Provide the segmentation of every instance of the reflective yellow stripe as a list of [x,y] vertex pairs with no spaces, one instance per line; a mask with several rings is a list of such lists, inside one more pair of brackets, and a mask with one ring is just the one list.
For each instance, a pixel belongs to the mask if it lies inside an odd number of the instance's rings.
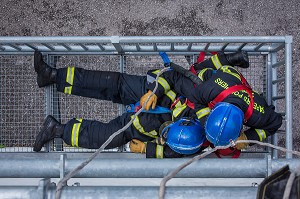
[[[136,129],[141,133],[148,136],[153,138],[157,138],[158,133],[154,130],[153,130],[149,132],[145,132],[145,131],[141,124],[140,123],[138,116],[137,115],[133,121],[133,124]],[[131,116],[132,119],[134,116]]]
[[176,117],[188,106],[185,104],[181,105],[183,106],[179,106],[174,109],[172,113],[173,117],[177,118]]
[[255,130],[257,133],[259,137],[260,141],[262,141],[266,139],[266,132],[262,129],[255,129]]
[[197,118],[199,119],[209,114],[211,110],[209,107],[205,107],[207,108],[200,109],[200,110],[196,112]]
[[163,158],[164,147],[161,145],[157,145],[156,148],[156,158],[161,159]]
[[[167,94],[170,89],[170,85],[169,84],[164,78],[160,77],[158,78],[158,82],[164,89],[164,93]],[[152,73],[157,75],[160,71],[161,70],[155,70],[157,71],[153,71]]]
[[76,120],[80,122],[78,123],[74,123],[72,128],[71,141],[71,146],[75,146],[78,147],[78,144],[79,132],[82,121],[82,119],[78,119]]
[[[67,71],[66,82],[70,84],[71,85],[73,85],[74,80],[74,76],[75,68],[73,67],[68,67]],[[64,92],[66,94],[71,94],[72,88],[72,86],[67,86],[69,87],[65,87]]]
[[218,69],[221,67],[222,67],[222,65],[218,57],[218,54],[217,54],[213,56],[212,55],[211,59],[213,63],[217,70]]
[[[226,66],[222,66],[220,69],[224,72],[232,75],[239,79],[241,81],[240,73],[233,67],[225,65]],[[232,72],[233,69],[234,72]]]
[[210,68],[204,68],[206,69],[202,69],[198,74],[198,77],[203,81],[204,81],[203,78],[203,74],[208,70],[214,70]]
[[172,100],[170,101],[174,102],[176,98],[176,93],[174,91],[170,90],[165,94]]

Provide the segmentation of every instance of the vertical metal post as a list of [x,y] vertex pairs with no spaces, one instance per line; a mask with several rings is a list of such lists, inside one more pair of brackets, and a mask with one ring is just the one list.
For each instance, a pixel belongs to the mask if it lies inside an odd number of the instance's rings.
[[[124,55],[120,55],[119,58],[119,72],[121,73],[125,73],[126,69],[126,56]],[[123,114],[125,110],[125,106],[121,104],[119,104],[118,107],[118,113],[119,115]],[[119,152],[125,151],[126,146],[120,146],[119,148],[118,146],[118,151],[121,151]]]
[[[45,118],[48,114],[49,116],[52,112],[51,110],[52,108],[52,102],[53,98],[51,90],[52,92],[52,89],[53,91],[52,86],[49,86],[45,87],[45,102],[46,106],[45,109]],[[48,152],[50,151],[50,145],[48,142],[45,146],[45,151]],[[47,53],[47,57],[45,61],[47,64],[49,61],[49,56]]]
[[[292,141],[293,137],[292,130],[292,36],[286,36],[285,39],[285,78],[286,80],[285,85],[286,105],[286,146],[287,150],[292,150],[293,143]],[[291,159],[292,158],[292,154],[288,153],[286,153],[286,157],[287,159]]]
[[[277,84],[274,84],[273,86],[272,81],[276,79],[277,79],[277,67],[273,68],[272,66],[276,63],[277,63],[277,54],[276,52],[274,53],[269,54],[268,58],[268,62],[270,62],[270,64],[268,66],[269,70],[268,72],[270,80],[268,82],[268,86],[270,93],[270,99],[268,99],[268,103],[271,104],[272,104],[276,107],[277,102],[275,101],[272,102],[272,96],[277,96]],[[278,143],[278,136],[279,135],[276,134],[272,135],[272,144],[276,145],[277,147]],[[277,159],[278,157],[278,151],[274,149],[272,149],[272,154],[274,159]]]

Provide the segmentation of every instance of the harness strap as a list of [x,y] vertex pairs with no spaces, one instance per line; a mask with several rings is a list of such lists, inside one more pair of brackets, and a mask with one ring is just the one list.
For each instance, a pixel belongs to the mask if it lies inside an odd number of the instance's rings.
[[248,94],[250,98],[250,103],[244,117],[244,121],[246,122],[251,116],[253,112],[254,102],[252,92],[252,90],[248,87],[244,85],[234,85],[236,86],[232,86],[224,90],[220,93],[219,93],[215,99],[211,101],[208,105],[211,109],[216,105],[216,103],[223,101],[226,97],[234,92],[242,90],[245,90]]

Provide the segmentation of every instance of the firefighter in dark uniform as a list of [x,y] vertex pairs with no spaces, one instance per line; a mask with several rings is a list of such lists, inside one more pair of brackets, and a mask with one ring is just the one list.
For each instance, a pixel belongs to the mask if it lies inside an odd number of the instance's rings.
[[[213,56],[209,59],[198,64],[194,64],[193,68],[201,82],[197,85],[182,73],[174,70],[167,71],[161,75],[168,87],[160,84],[155,94],[148,102],[145,109],[147,110],[152,104],[166,92],[168,92],[168,88],[172,89],[177,93],[185,97],[194,104],[194,111],[198,118],[205,127],[206,137],[215,146],[230,144],[230,140],[254,140],[263,141],[269,136],[274,134],[280,127],[282,123],[282,116],[275,112],[275,107],[272,105],[268,105],[264,98],[259,94],[251,89],[247,82],[238,70],[232,66],[223,64],[224,62],[218,54]],[[238,143],[236,147],[238,150],[248,148],[248,143]],[[147,88],[148,92],[144,95],[149,96],[154,88],[154,84],[149,84]],[[243,124],[249,127],[246,131],[242,130]],[[242,64],[241,67],[248,67],[249,65]],[[141,103],[145,102],[141,99]]]
[[[57,90],[66,94],[76,95],[104,100],[109,100],[115,103],[127,105],[135,103],[146,93],[147,85],[152,85],[158,70],[150,71],[148,77],[124,74],[122,73],[102,71],[92,71],[79,68],[71,67],[56,69],[49,66],[43,61],[41,53],[36,51],[34,55],[34,67],[37,74],[37,82],[39,87],[43,87],[52,84],[56,83]],[[106,149],[118,147],[123,145],[131,141],[130,147],[133,152],[146,152],[146,157],[155,157],[159,158],[168,157],[181,157],[184,155],[176,152],[167,145],[160,147],[165,143],[159,135],[159,129],[166,121],[170,121],[174,118],[194,116],[196,112],[192,108],[190,111],[184,110],[184,113],[177,110],[182,108],[178,100],[173,107],[173,114],[170,110],[171,105],[175,102],[178,97],[175,92],[168,88],[168,91],[163,93],[157,101],[157,105],[162,109],[143,112],[136,118],[131,126],[113,139]],[[98,121],[75,118],[65,124],[61,124],[52,116],[47,116],[41,130],[37,136],[34,145],[34,151],[40,151],[43,145],[54,138],[62,138],[64,142],[72,146],[93,149],[99,148],[112,134],[126,125],[130,120],[134,113],[129,111],[114,119],[107,123],[103,123]],[[165,83],[164,78],[159,78],[160,86]],[[145,142],[150,143],[141,147],[139,144]],[[223,53],[220,57],[226,57]]]

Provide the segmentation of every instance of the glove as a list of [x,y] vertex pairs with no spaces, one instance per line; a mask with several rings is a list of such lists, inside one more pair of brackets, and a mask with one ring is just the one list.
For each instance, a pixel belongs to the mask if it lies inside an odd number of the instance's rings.
[[146,143],[143,142],[137,139],[133,139],[130,141],[129,148],[130,146],[130,151],[136,153],[145,153],[146,151]]
[[[149,99],[145,107],[145,109],[147,112],[150,108],[151,105],[153,110],[154,109],[156,105],[157,101],[157,97],[153,92],[153,94]],[[150,89],[146,94],[141,97],[140,102],[141,106],[143,106],[150,94],[151,96],[152,92]]]
[[[244,143],[237,143],[235,147],[237,148],[235,149],[241,150],[247,148],[249,145],[249,143],[248,143],[242,142]],[[236,141],[241,140],[247,140],[247,137],[244,132],[241,132],[240,136],[238,137]]]

